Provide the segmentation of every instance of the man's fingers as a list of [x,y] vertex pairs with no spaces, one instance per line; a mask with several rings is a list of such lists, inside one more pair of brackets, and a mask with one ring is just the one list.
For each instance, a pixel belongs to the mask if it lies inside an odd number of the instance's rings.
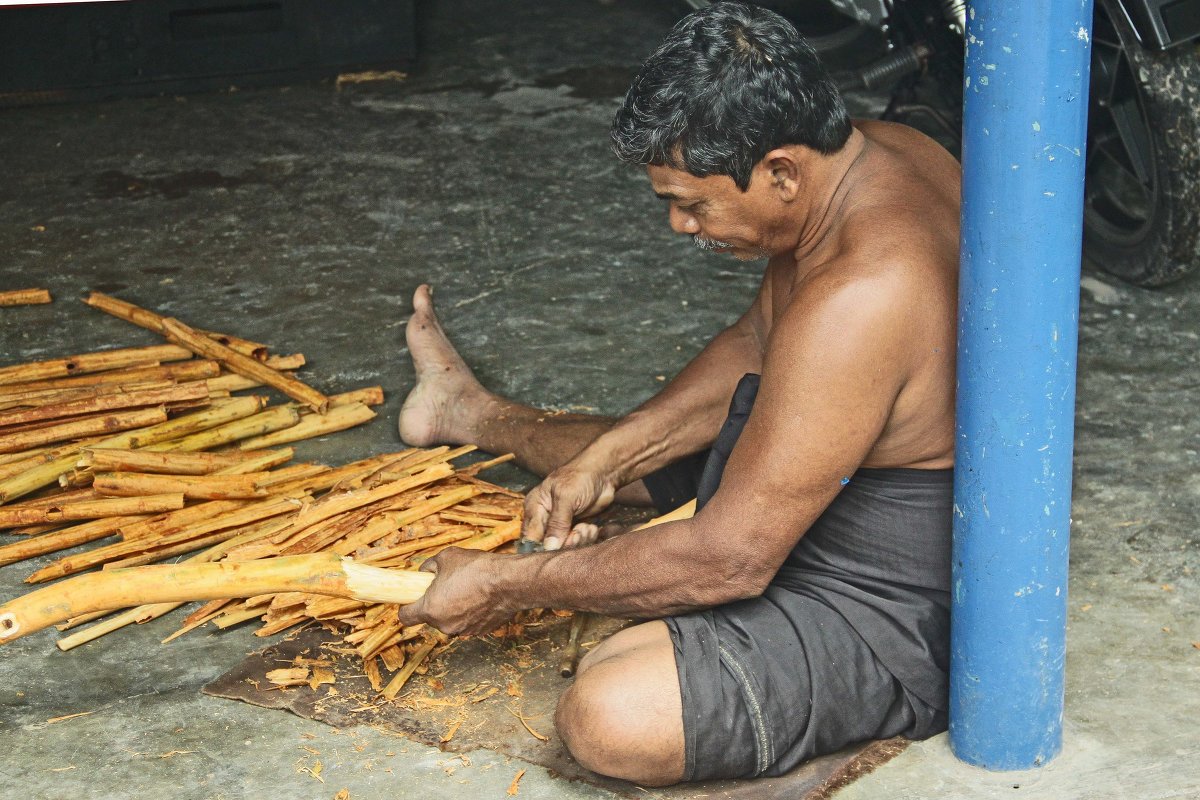
[[424,615],[424,597],[412,603],[398,608],[398,620],[404,626],[408,626],[418,624],[426,621]]
[[544,541],[547,550],[559,549],[570,533],[574,515],[574,510],[568,503],[561,501],[556,503],[550,511],[548,521],[546,525]]
[[535,541],[543,541],[546,531],[546,523],[549,516],[549,509],[547,503],[542,500],[545,494],[540,485],[532,490],[526,498],[524,519],[522,525],[521,537]]

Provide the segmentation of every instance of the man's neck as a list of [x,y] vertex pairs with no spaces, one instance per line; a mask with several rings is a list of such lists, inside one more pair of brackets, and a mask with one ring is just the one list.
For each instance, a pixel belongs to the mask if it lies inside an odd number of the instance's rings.
[[847,179],[863,157],[868,148],[868,139],[854,127],[846,143],[837,153],[816,159],[810,178],[819,189],[804,211],[800,239],[791,254],[798,265],[803,264],[809,256],[824,244],[827,238],[839,225],[839,209],[845,201],[851,183]]

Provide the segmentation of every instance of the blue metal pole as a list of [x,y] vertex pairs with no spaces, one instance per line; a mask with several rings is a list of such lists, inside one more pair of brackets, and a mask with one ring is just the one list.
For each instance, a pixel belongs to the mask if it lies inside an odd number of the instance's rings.
[[968,763],[996,770],[1026,769],[1045,763],[1061,750],[1064,685],[1066,610],[1085,138],[1092,12],[1092,0],[979,0],[969,5],[965,84],[953,573],[950,739],[954,754]]

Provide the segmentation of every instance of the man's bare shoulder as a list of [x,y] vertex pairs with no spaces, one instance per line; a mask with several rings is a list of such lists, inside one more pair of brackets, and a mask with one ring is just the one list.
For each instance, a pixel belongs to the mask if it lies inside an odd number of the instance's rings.
[[856,123],[869,143],[862,160],[847,178],[840,229],[844,245],[873,245],[894,250],[910,242],[915,248],[940,245],[939,254],[952,244],[956,249],[959,223],[961,174],[958,162],[938,143],[912,128],[894,123],[865,121]]
[[830,241],[805,272],[812,289],[820,295],[835,287],[851,287],[852,292],[880,291],[900,302],[915,293],[919,296],[955,283],[959,247],[960,175],[957,162],[940,145],[912,128],[892,123],[856,122],[870,143],[862,159],[847,176]]

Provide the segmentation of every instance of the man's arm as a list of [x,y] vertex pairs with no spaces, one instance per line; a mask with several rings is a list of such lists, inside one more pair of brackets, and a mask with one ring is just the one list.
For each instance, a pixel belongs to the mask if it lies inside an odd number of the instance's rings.
[[909,371],[909,322],[900,305],[889,302],[893,286],[863,286],[861,281],[855,286],[813,287],[787,310],[772,331],[757,402],[726,468],[719,491],[695,518],[621,536],[591,547],[514,558],[448,551],[437,559],[438,577],[423,600],[401,612],[405,621],[428,621],[449,633],[487,631],[520,608],[548,606],[650,618],[705,607],[760,594],[797,541],[838,493],[843,478],[852,475],[878,440]]
[[716,336],[699,354],[654,397],[630,413],[528,493],[523,536],[535,540],[565,540],[574,520],[600,511],[612,502],[617,490],[674,461],[708,447],[715,438],[738,380],[748,372],[761,372],[770,305],[773,267],[769,266],[753,305],[739,320]]

